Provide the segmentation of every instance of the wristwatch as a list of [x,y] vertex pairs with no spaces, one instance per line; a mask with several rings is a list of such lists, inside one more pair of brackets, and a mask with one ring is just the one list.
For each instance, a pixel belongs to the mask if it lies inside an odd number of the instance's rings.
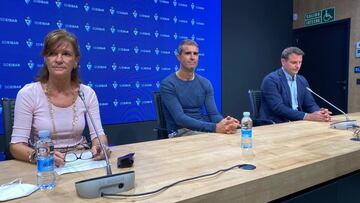
[[36,150],[34,150],[29,153],[29,157],[28,158],[30,163],[36,163]]

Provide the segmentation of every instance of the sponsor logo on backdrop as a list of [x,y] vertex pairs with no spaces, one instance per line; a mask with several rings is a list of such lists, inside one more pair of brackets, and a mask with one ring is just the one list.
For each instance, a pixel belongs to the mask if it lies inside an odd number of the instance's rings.
[[136,100],[136,104],[139,106],[141,103],[141,101],[138,97]]
[[113,63],[112,66],[111,66],[114,71],[116,71],[117,67],[116,63]]
[[184,7],[187,8],[189,6],[186,4],[182,3],[178,3],[179,8],[180,7]]
[[174,70],[177,71],[179,69],[177,64],[176,66],[175,64]]
[[91,62],[88,62],[86,66],[89,71],[92,69],[92,65]]
[[94,65],[94,67],[93,65],[94,69],[107,69],[107,66],[105,65]]
[[25,3],[28,4],[29,4],[30,0],[25,0]]
[[137,18],[138,14],[136,10],[134,10],[133,13],[133,17],[136,18]]
[[27,45],[30,49],[33,45],[33,43],[31,38],[29,38],[26,42]]
[[176,32],[175,32],[173,36],[175,40],[179,37],[178,36]]
[[29,60],[29,62],[27,64],[30,70],[33,70],[34,66],[34,64],[32,60]]
[[156,30],[154,34],[156,38],[158,38],[159,34],[158,30]]
[[19,43],[20,42],[16,41],[3,40],[2,39],[1,44],[10,45],[19,45]]
[[112,44],[111,48],[112,52],[115,52],[116,51],[116,47],[115,44]]
[[177,1],[175,0],[173,2],[174,7],[178,6],[177,5]]
[[159,17],[157,13],[155,13],[154,16],[154,20],[157,21]]
[[59,0],[55,0],[57,1],[55,3],[58,8],[61,8],[62,4],[63,3]]
[[109,86],[106,84],[95,84],[95,88],[106,88]]
[[160,70],[160,66],[157,64],[155,68],[157,72],[158,71]]
[[13,23],[18,23],[18,20],[14,18],[8,18],[0,17],[0,22]]
[[110,29],[111,33],[114,34],[116,30],[116,29],[113,25]]
[[135,86],[137,88],[141,87],[140,86],[140,82],[138,81],[136,81]]
[[87,2],[84,6],[85,11],[88,12],[90,8]]
[[105,12],[105,10],[101,8],[93,7],[90,9],[95,12]]
[[25,18],[25,22],[27,26],[30,26],[32,22],[31,18],[28,16]]
[[100,101],[99,106],[109,106],[109,103],[107,102],[101,102]]
[[159,90],[160,86],[160,82],[158,80],[156,83],[156,86]]
[[117,82],[115,80],[112,84],[112,85],[115,90],[118,86]]
[[18,68],[22,66],[18,63],[3,63],[2,66],[5,67]]
[[195,7],[194,3],[191,4],[191,9],[193,10]]
[[178,20],[176,16],[174,16],[173,20],[175,24],[176,24]]
[[117,107],[118,103],[117,99],[116,98],[113,102],[114,107]]
[[139,65],[137,63],[134,67],[137,72],[139,69]]
[[59,21],[58,19],[57,23],[56,23],[58,28],[61,29],[63,25],[63,24],[60,19]]
[[92,88],[93,86],[92,81],[90,81],[87,83],[87,87],[88,86]]
[[115,10],[112,6],[109,10],[110,14],[113,15],[114,15],[115,11]]
[[89,32],[91,27],[88,22],[87,24],[86,22],[85,26],[84,26],[86,31]]
[[87,46],[85,46],[88,52],[89,51],[91,50],[91,45],[88,41],[86,45]]
[[134,49],[135,54],[137,54],[139,52],[139,48],[136,46]]
[[6,89],[21,89],[21,85],[4,85],[3,88]]
[[159,49],[157,47],[154,52],[155,52],[156,55],[160,54],[159,53]]
[[133,32],[136,37],[138,34],[138,32],[137,27],[136,29],[135,27]]

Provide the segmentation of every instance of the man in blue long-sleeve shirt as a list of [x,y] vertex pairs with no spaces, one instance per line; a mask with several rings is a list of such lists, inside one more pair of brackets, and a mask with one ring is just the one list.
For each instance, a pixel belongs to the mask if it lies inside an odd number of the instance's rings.
[[[177,57],[180,63],[180,68],[177,72],[170,75],[161,82],[160,92],[164,107],[164,115],[167,122],[167,128],[169,133],[187,130],[192,130],[186,134],[192,134],[192,131],[226,133],[228,134],[235,133],[240,121],[229,116],[224,118],[220,115],[215,105],[213,88],[209,80],[199,75],[194,73],[195,69],[198,64],[198,46],[196,42],[192,40],[186,39],[181,42],[177,51]],[[203,107],[205,107],[207,115],[203,113]]]

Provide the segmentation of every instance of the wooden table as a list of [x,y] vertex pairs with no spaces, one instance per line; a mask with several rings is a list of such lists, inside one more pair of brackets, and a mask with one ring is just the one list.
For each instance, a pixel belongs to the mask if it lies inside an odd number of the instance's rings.
[[[212,202],[264,202],[273,200],[354,171],[360,169],[360,142],[351,141],[352,131],[329,129],[329,123],[299,121],[253,128],[253,134],[256,170],[250,171],[235,169],[213,177],[180,184],[157,194],[144,197],[132,198],[115,198],[123,202]],[[215,171],[241,163],[240,134],[230,135],[214,134],[210,133],[172,139],[159,140],[113,147],[111,159],[113,173],[124,172],[130,169],[117,169],[115,159],[119,156],[129,152],[135,152],[135,166],[129,170],[135,170],[135,188],[127,193],[129,194],[146,192],[154,190],[179,180]],[[57,185],[53,191],[38,191],[30,196],[13,202],[112,202],[115,200],[109,198],[81,199],[76,195],[74,182],[85,179],[105,175],[105,169],[96,169],[86,172],[67,174],[58,176],[56,181]],[[0,182],[2,184],[20,177],[27,183],[36,183],[36,170],[35,165],[13,160],[0,162],[0,169],[1,173]],[[353,119],[360,121],[360,113],[348,114]],[[342,116],[336,116],[332,119],[338,121],[345,119]]]

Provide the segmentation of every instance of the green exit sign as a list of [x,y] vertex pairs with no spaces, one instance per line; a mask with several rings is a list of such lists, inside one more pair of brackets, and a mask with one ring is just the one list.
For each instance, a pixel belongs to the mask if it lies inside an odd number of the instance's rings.
[[330,7],[332,8],[328,8],[314,12],[305,14],[304,24],[307,26],[319,24],[331,22],[335,20],[335,7]]

